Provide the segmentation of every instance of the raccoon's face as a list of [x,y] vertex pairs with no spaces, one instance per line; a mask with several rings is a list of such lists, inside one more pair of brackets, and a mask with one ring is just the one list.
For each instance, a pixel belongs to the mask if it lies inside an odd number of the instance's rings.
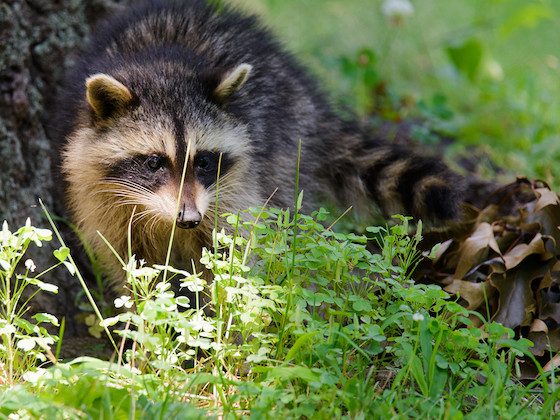
[[[151,93],[159,100],[142,101],[146,94],[139,86],[136,91],[107,74],[92,75],[86,82],[86,94],[91,122],[79,129],[70,138],[64,156],[64,169],[74,194],[80,189],[91,196],[83,199],[98,201],[95,205],[134,209],[135,221],[143,221],[148,224],[163,222],[169,225],[174,222],[181,229],[194,229],[207,218],[212,221],[216,195],[221,208],[244,207],[255,203],[245,202],[248,194],[244,191],[248,167],[246,162],[250,147],[245,125],[233,118],[213,103],[223,101],[243,85],[251,69],[250,65],[242,64],[224,76],[214,87],[211,100],[207,101],[200,97],[178,98],[165,98],[165,92]],[[79,198],[73,196],[74,206],[80,208]]]

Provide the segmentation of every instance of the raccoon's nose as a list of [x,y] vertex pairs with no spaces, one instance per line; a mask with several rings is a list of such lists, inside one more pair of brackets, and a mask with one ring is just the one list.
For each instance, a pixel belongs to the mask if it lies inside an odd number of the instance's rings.
[[200,224],[202,217],[200,213],[195,209],[188,207],[184,206],[178,213],[176,223],[177,227],[184,229],[189,229],[194,228]]

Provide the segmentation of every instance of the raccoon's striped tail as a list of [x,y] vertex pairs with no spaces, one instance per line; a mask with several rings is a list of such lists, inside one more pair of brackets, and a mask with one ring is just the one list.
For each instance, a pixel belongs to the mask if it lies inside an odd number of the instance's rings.
[[419,154],[413,151],[410,147],[398,144],[368,139],[355,149],[354,161],[357,165],[353,168],[360,181],[360,189],[370,200],[374,200],[386,217],[398,213],[411,216],[436,224],[455,219],[459,216],[461,203],[464,195],[465,185],[463,178],[448,168],[439,157],[432,157]]
[[373,150],[365,151],[360,160],[360,177],[367,191],[378,204],[383,212],[387,214],[397,212],[434,222],[446,221],[457,217],[463,193],[463,183],[461,177],[454,173],[438,158],[419,155],[401,146],[389,144]]

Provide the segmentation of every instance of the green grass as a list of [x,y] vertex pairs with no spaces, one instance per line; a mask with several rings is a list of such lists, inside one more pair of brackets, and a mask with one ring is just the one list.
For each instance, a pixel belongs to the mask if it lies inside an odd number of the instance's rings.
[[[531,343],[525,339],[514,339],[512,330],[483,319],[482,328],[475,327],[470,317],[482,317],[463,308],[438,286],[414,284],[409,275],[421,257],[416,247],[421,238],[421,226],[411,237],[406,217],[390,228],[374,227],[367,229],[373,239],[353,234],[336,233],[323,225],[328,215],[323,209],[311,216],[272,209],[252,211],[253,222],[245,222],[237,214],[226,217],[232,233],[215,232],[215,250],[205,250],[201,261],[213,275],[210,284],[199,274],[162,266],[147,267],[130,255],[125,261],[131,298],[123,296],[115,301],[122,313],[101,322],[117,337],[119,350],[111,363],[87,357],[38,369],[29,363],[16,372],[20,385],[5,387],[0,397],[0,413],[52,417],[158,417],[212,416],[234,418],[242,416],[266,417],[437,418],[552,418],[560,393],[555,376],[545,372],[528,384],[521,384],[515,375],[522,359],[535,361],[530,352]],[[17,334],[9,334],[4,349],[12,342],[11,352],[0,354],[4,357],[22,353]],[[171,283],[191,292],[191,299],[171,292]],[[381,251],[373,254],[366,248],[369,241],[376,241]]]

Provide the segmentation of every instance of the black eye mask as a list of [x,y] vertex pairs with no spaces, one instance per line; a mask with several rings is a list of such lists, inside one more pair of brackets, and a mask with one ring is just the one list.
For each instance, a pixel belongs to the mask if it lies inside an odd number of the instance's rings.
[[107,172],[107,178],[120,179],[132,182],[151,191],[155,190],[162,185],[169,181],[171,175],[169,158],[159,155],[139,155],[130,158],[124,159],[110,166]]
[[220,161],[220,152],[205,151],[201,151],[194,157],[194,168],[196,177],[203,186],[207,188],[216,182],[218,171],[218,165],[220,165],[220,176],[223,176],[230,169],[234,162],[228,153],[222,153],[221,162]]

